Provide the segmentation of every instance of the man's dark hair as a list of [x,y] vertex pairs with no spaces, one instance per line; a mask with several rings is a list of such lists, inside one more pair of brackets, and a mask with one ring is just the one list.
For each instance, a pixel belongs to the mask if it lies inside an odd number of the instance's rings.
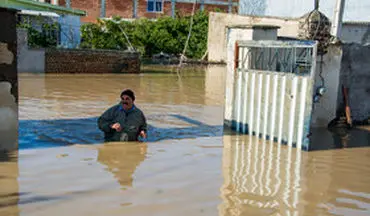
[[135,96],[133,91],[129,89],[127,89],[123,91],[122,92],[120,96],[122,100],[123,95],[130,96],[128,97],[132,98],[133,101],[135,101]]

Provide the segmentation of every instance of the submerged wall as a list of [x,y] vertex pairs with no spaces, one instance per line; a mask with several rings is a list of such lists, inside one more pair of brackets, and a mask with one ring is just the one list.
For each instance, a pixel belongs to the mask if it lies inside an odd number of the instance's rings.
[[370,116],[370,63],[369,59],[370,53],[370,45],[362,45],[353,43],[353,44],[342,44],[343,53],[343,57],[341,62],[340,77],[337,106],[338,104],[338,112],[340,113],[343,109],[344,105],[343,103],[341,87],[343,85],[349,89],[349,105],[351,109],[352,120],[357,121],[362,121],[368,119]]
[[114,50],[100,50],[78,49],[34,49],[28,47],[28,38],[27,31],[23,29],[17,29],[18,51],[18,56],[17,67],[19,72],[42,73],[140,73],[140,57],[139,53]]
[[15,11],[12,11],[0,8],[0,84],[0,151],[10,151],[17,150],[18,146],[18,92],[17,69],[17,46],[16,23]]
[[140,58],[139,53],[134,52],[130,52],[109,50],[100,50],[66,49],[47,49],[45,52],[45,72],[50,73],[140,73]]
[[315,81],[312,98],[314,96],[318,88],[323,87],[325,88],[325,93],[317,102],[313,104],[313,109],[311,125],[313,127],[319,127],[326,128],[331,121],[336,118],[337,104],[338,99],[337,95],[339,88],[339,75],[341,66],[342,56],[342,50],[341,46],[337,45],[330,45],[326,54],[322,56],[318,56],[317,59],[315,75]]

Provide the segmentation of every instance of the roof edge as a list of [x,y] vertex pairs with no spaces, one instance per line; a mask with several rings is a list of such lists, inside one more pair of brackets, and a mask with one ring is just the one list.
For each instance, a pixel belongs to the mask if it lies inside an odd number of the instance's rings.
[[86,16],[86,12],[82,10],[63,7],[61,6],[45,3],[29,0],[3,0],[5,1],[0,1],[0,7],[1,7],[20,10],[24,9],[33,10],[43,11],[54,12],[60,14],[65,14],[81,16]]

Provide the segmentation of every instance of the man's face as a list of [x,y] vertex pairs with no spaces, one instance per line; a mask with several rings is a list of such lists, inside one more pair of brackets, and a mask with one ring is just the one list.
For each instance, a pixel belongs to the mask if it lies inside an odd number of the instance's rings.
[[121,99],[122,105],[125,110],[127,110],[131,109],[133,105],[133,101],[132,98],[126,95],[122,95]]

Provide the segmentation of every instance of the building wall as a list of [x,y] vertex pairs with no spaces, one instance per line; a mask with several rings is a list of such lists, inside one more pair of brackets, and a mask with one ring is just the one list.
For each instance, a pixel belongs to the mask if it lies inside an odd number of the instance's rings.
[[118,15],[125,18],[132,18],[133,16],[133,1],[129,0],[124,1],[120,0],[105,0],[106,2],[106,17],[110,17],[114,15]]
[[[239,0],[239,13],[242,15],[253,15],[268,16],[291,17],[299,17],[309,12],[314,9],[314,1],[298,0]],[[343,17],[344,21],[370,21],[370,13],[368,12],[370,8],[370,0],[346,0],[345,3],[344,15]],[[332,20],[334,16],[334,11],[337,0],[326,0],[324,1],[320,1],[320,5],[319,9],[329,18]]]
[[370,43],[370,22],[364,22],[362,23],[344,23],[342,27],[341,40],[347,43],[354,43],[365,44]]
[[246,16],[242,16],[234,14],[218,13],[210,13],[209,19],[208,40],[208,60],[213,61],[222,61],[226,62],[226,55],[227,51],[226,44],[226,30],[227,26],[232,25],[272,25],[281,26],[278,30],[278,36],[291,37],[297,37],[298,33],[299,23],[299,19],[286,19],[274,17],[266,17]]
[[[106,17],[111,17],[116,15],[121,17],[130,19],[135,17],[134,12],[134,0],[106,0]],[[83,10],[87,12],[87,17],[81,17],[81,22],[94,22],[100,17],[101,11],[101,0],[71,0],[71,7],[74,8]],[[157,13],[147,12],[147,0],[137,0],[137,10],[136,18],[140,18],[144,17],[149,18],[157,18],[163,16],[172,16],[172,0],[164,0],[163,8],[163,12]],[[176,0],[175,5],[175,11],[180,14],[191,14],[193,5],[193,1],[189,0],[189,2],[179,2]],[[223,5],[211,4],[212,0],[205,0],[204,9],[206,11],[215,11],[216,8],[222,10],[220,11],[228,12],[228,5]],[[232,6],[232,13],[237,13],[238,9],[238,6]],[[59,5],[66,6],[66,0],[59,0]],[[197,11],[201,9],[201,5],[199,2],[196,6]],[[228,3],[230,0],[216,0],[219,2]],[[238,0],[233,0],[233,2],[238,2]]]
[[18,90],[17,67],[17,46],[16,23],[16,16],[15,11],[12,11],[0,8],[0,84],[0,151],[10,151],[17,150],[18,146]]
[[109,50],[83,50],[79,49],[75,50],[71,49],[47,49],[45,52],[45,72],[48,73],[140,73],[140,62],[139,53],[135,53],[119,51]]
[[[220,13],[210,13],[209,19],[208,40],[208,60],[213,61],[226,61],[226,27],[230,25],[272,25],[281,26],[278,30],[278,36],[281,37],[296,38],[298,35],[300,18],[292,18],[270,17],[269,16],[263,17],[232,14]],[[341,39],[344,43],[356,43],[363,44],[370,43],[370,22],[353,23],[349,22],[343,24]]]
[[[163,7],[163,12],[161,13],[155,13],[147,12],[147,1],[145,0],[138,0],[137,17],[138,18],[144,17],[149,18],[158,18],[165,15],[166,16],[171,16],[171,11],[172,9],[171,2],[164,2]],[[128,18],[132,18],[133,16],[133,15],[130,17],[126,17]]]
[[342,46],[343,52],[343,57],[341,62],[340,77],[340,81],[338,91],[338,111],[341,112],[344,106],[342,93],[341,86],[343,85],[348,88],[349,98],[349,104],[351,109],[352,119],[356,121],[362,121],[368,119],[370,115],[370,64],[369,60],[370,50],[370,45],[350,44],[345,44]]
[[[321,97],[318,103],[313,103],[313,110],[311,122],[311,127],[319,127],[326,128],[331,121],[336,118],[337,104],[337,99],[338,86],[340,81],[339,76],[341,66],[342,56],[342,48],[336,45],[332,45],[328,47],[328,51],[323,57],[323,63],[321,68],[321,56],[317,57],[317,62],[315,75],[314,94],[318,88],[324,85],[326,90],[325,94]],[[323,79],[322,81],[321,76]]]
[[[95,22],[98,17],[100,17],[101,5],[101,0],[71,0],[71,7],[77,9],[78,9],[86,11],[87,15],[81,17],[81,22]],[[66,5],[66,0],[59,0],[59,5],[65,7]],[[120,2],[124,2],[126,1],[122,1]]]

